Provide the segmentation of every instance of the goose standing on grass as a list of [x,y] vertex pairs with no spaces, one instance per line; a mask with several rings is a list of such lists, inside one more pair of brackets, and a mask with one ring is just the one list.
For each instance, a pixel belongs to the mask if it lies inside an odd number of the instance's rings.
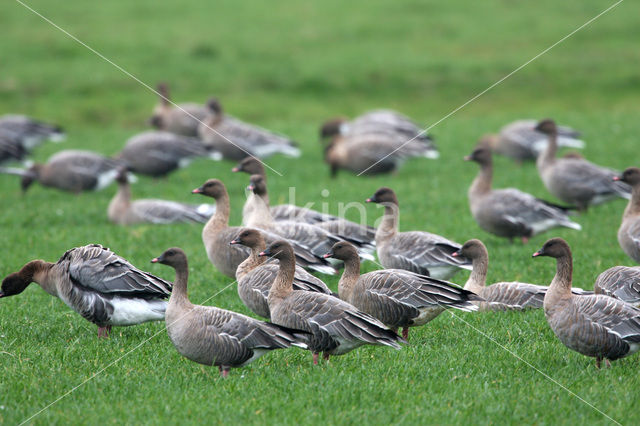
[[131,192],[126,171],[123,167],[116,178],[118,185],[118,189],[108,206],[108,217],[111,222],[120,225],[129,225],[142,223],[163,224],[182,222],[193,222],[206,223],[215,212],[215,205],[207,204],[189,204],[166,200],[152,199],[131,200]]
[[158,257],[151,260],[152,263],[159,263],[174,267],[176,274],[173,290],[166,311],[166,327],[169,338],[178,352],[185,357],[200,364],[217,366],[223,378],[227,377],[230,369],[245,366],[272,350],[288,348],[292,346],[307,347],[291,330],[277,325],[257,320],[238,313],[211,306],[194,305],[189,300],[187,291],[188,279],[188,266],[186,254],[179,248],[170,248]]
[[526,243],[530,237],[559,226],[580,230],[581,226],[569,219],[567,208],[555,205],[513,188],[494,190],[492,188],[493,165],[491,151],[486,147],[481,145],[470,155],[464,158],[468,161],[474,161],[480,165],[480,171],[469,189],[468,194],[471,213],[478,225],[485,231],[501,237],[512,239],[520,237]]
[[627,255],[636,262],[640,264],[640,168],[632,167],[626,169],[620,177],[614,177],[613,179],[630,185],[632,189],[632,195],[622,217],[622,222],[619,228],[617,236],[620,246]]
[[399,208],[397,197],[393,190],[387,187],[383,187],[365,201],[383,205],[385,210],[382,220],[377,229],[375,239],[378,258],[383,267],[389,269],[402,269],[439,279],[447,279],[461,269],[471,270],[471,260],[459,257],[453,257],[452,253],[460,249],[460,244],[451,241],[441,236],[422,231],[398,232]]
[[284,136],[254,125],[246,123],[238,119],[225,114],[221,105],[217,99],[213,98],[207,101],[208,115],[199,127],[199,136],[206,145],[221,153],[224,158],[238,161],[248,156],[252,156],[260,158],[265,158],[274,154],[280,153],[290,157],[300,157],[300,151],[296,146],[295,142]]
[[582,211],[586,211],[590,205],[596,205],[618,197],[631,199],[631,188],[626,184],[612,179],[619,174],[612,170],[599,166],[580,158],[556,158],[558,131],[554,121],[548,119],[542,121],[536,126],[536,130],[548,135],[549,142],[546,148],[538,158],[536,163],[539,174],[545,186],[551,194],[564,202],[575,206]]
[[549,326],[565,346],[584,355],[596,358],[596,367],[600,369],[600,364],[603,359],[608,366],[610,361],[625,357],[640,349],[640,310],[618,299],[602,295],[592,295],[576,296],[571,293],[573,267],[570,246],[562,238],[555,238],[547,241],[541,249],[534,253],[532,257],[547,256],[555,258],[557,262],[557,270],[544,299],[544,310]]
[[338,242],[326,256],[344,261],[345,269],[339,283],[339,294],[341,299],[351,304],[360,310],[376,318],[395,331],[402,326],[402,338],[408,339],[409,327],[420,326],[432,320],[447,308],[454,308],[466,311],[474,311],[478,308],[469,301],[480,299],[472,292],[446,282],[400,269],[387,269],[375,271],[360,275],[360,264],[356,248],[349,242]]
[[[256,229],[244,228],[229,244],[240,244],[247,247],[251,250],[250,256],[237,267],[236,276],[239,297],[251,311],[265,318],[271,318],[267,300],[269,292],[278,272],[279,266],[274,262],[266,262],[266,258],[259,255],[266,247],[266,243],[260,231]],[[293,285],[293,290],[303,290],[328,294],[333,294],[323,281],[307,272],[296,264]]]
[[0,136],[6,136],[16,141],[28,152],[38,146],[45,141],[60,142],[64,140],[66,136],[63,130],[60,126],[45,123],[23,115],[9,114],[0,116]]
[[112,326],[126,326],[135,325],[150,321],[159,321],[164,320],[167,303],[165,299],[169,297],[172,287],[171,283],[136,268],[123,258],[97,243],[70,249],[55,263],[38,260],[30,261],[17,272],[10,274],[3,280],[0,291],[0,297],[7,297],[21,293],[32,282],[39,284],[47,293],[60,299],[84,318],[98,326],[98,337],[108,337]]
[[640,267],[615,266],[606,270],[598,276],[594,285],[595,294],[602,294],[619,299],[638,307],[640,306]]
[[330,295],[302,290],[294,291],[293,284],[295,273],[295,264],[293,250],[288,242],[281,240],[273,243],[259,255],[273,257],[279,261],[279,271],[267,297],[272,322],[289,328],[303,330],[310,333],[306,342],[309,349],[313,354],[313,363],[317,365],[319,353],[323,351],[323,358],[328,360],[330,355],[342,355],[364,344],[383,345],[400,349],[399,343],[407,343],[403,339],[375,318],[358,310],[350,304]]
[[165,131],[180,135],[191,137],[198,137],[198,127],[208,114],[207,109],[204,105],[193,103],[182,103],[176,106],[173,105],[170,99],[169,86],[165,83],[161,83],[156,87],[159,94],[159,101],[157,105],[154,109],[153,114],[149,120],[150,125],[159,130]]

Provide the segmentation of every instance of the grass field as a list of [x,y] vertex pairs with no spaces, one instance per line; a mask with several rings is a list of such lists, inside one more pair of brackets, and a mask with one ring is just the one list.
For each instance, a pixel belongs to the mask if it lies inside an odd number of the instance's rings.
[[[574,248],[575,285],[591,290],[596,274],[613,265],[632,264],[617,245],[616,232],[626,201],[621,200],[600,206],[577,218],[584,231],[562,230],[533,238],[529,245],[513,244],[481,232],[469,214],[466,191],[478,168],[461,160],[480,136],[515,118],[549,116],[584,131],[587,158],[617,169],[639,164],[640,104],[638,4],[626,1],[431,130],[443,155],[438,161],[412,160],[396,175],[361,179],[346,173],[331,181],[317,141],[318,124],[335,115],[354,115],[376,107],[396,108],[428,126],[614,3],[596,0],[561,2],[456,1],[248,2],[188,0],[165,5],[149,0],[130,2],[37,1],[28,4],[149,85],[168,80],[176,101],[203,101],[215,94],[231,114],[293,136],[305,152],[298,161],[275,156],[266,162],[284,176],[270,175],[271,202],[285,202],[290,187],[296,187],[297,204],[323,201],[336,213],[340,202],[361,201],[383,185],[394,187],[401,203],[401,228],[430,230],[460,242],[476,237],[486,241],[491,257],[489,280],[520,280],[548,285],[556,269],[553,260],[530,257],[551,235],[565,237]],[[81,386],[30,420],[36,424],[195,423],[340,423],[344,424],[513,423],[557,424],[634,422],[639,385],[637,356],[615,362],[611,369],[595,370],[594,361],[564,348],[548,328],[542,311],[498,314],[445,313],[431,323],[412,332],[411,343],[400,352],[383,348],[362,348],[319,367],[312,367],[310,353],[295,349],[273,353],[222,380],[216,371],[183,359],[171,346],[161,322],[114,330],[111,339],[98,341],[95,327],[33,284],[21,295],[0,300],[0,424],[23,422],[75,387]],[[59,149],[84,148],[114,155],[132,134],[142,131],[156,99],[152,93],[20,5],[10,1],[0,5],[1,46],[0,113],[23,113],[62,124],[69,132],[65,145],[45,144],[34,156],[42,161]],[[0,275],[4,276],[34,257],[54,261],[69,248],[94,242],[104,244],[145,270],[173,280],[172,270],[148,262],[171,245],[183,247],[191,259],[190,299],[246,313],[231,282],[212,268],[201,245],[201,226],[117,227],[107,222],[105,209],[116,187],[76,196],[35,186],[23,197],[13,176],[0,176]],[[193,201],[190,191],[211,176],[224,180],[231,194],[234,224],[238,224],[248,176],[231,174],[232,163],[201,160],[158,183],[143,177],[133,188],[135,196]],[[496,187],[513,186],[549,199],[532,163],[519,167],[502,158],[496,160]],[[367,206],[369,224],[381,214],[376,206]],[[462,285],[468,276],[461,272],[452,280]],[[337,278],[324,278],[336,290]]]

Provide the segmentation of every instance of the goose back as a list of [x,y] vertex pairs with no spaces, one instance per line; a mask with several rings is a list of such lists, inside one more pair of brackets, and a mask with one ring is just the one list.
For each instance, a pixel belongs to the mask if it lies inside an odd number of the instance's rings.
[[637,307],[640,303],[640,267],[615,266],[606,270],[600,274],[595,281],[594,288],[596,294],[602,294],[622,300]]

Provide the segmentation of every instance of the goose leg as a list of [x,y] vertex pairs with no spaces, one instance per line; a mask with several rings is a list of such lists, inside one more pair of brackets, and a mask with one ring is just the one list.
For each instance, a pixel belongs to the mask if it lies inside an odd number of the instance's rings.
[[596,357],[596,368],[599,369],[600,369],[601,365],[601,359],[603,358],[599,357]]
[[323,360],[324,360],[328,362],[330,357],[330,354],[326,353],[328,352],[323,352]]
[[314,352],[313,355],[313,363],[314,365],[318,365],[318,361],[319,355],[317,352]]
[[104,327],[98,327],[98,338],[108,338],[111,330],[111,325]]
[[403,339],[408,340],[409,331],[409,327],[404,327],[402,330],[402,335]]
[[605,362],[605,366],[608,368],[612,367],[611,366],[611,364],[609,360],[605,358],[604,360]]
[[227,378],[229,373],[229,367],[227,367],[219,366],[219,370],[221,375],[223,378]]

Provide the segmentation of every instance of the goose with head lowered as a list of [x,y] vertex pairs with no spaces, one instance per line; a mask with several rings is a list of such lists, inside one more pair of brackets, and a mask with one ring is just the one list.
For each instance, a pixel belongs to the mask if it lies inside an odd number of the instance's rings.
[[400,349],[400,343],[407,342],[377,319],[359,310],[351,304],[330,295],[302,290],[294,291],[295,264],[293,250],[288,242],[281,240],[271,244],[259,255],[273,257],[279,261],[279,271],[269,292],[268,301],[272,321],[283,326],[308,332],[306,343],[313,356],[313,362],[317,365],[319,353],[323,352],[323,358],[328,360],[331,355],[342,355],[364,344],[382,345]]
[[525,243],[533,236],[556,227],[565,227],[580,230],[581,226],[569,219],[568,209],[537,198],[532,195],[514,188],[492,189],[493,169],[493,163],[491,151],[485,146],[481,144],[470,155],[465,157],[465,161],[474,161],[480,165],[480,171],[470,187],[468,193],[470,209],[475,220],[482,229],[495,235],[513,240],[513,238],[521,238]]
[[640,308],[640,267],[615,266],[606,270],[597,276],[594,286],[594,290],[596,294],[602,294],[622,300],[635,306]]
[[49,294],[58,298],[87,320],[98,326],[98,337],[107,337],[113,326],[129,326],[151,321],[164,321],[167,300],[173,284],[134,267],[126,260],[98,244],[92,244],[68,250],[55,264],[38,259],[28,262],[20,270],[5,277],[0,288],[0,298],[16,295],[24,291],[31,282],[36,282]]
[[185,357],[200,364],[218,366],[221,376],[227,377],[230,369],[245,366],[272,350],[288,348],[292,346],[306,347],[299,336],[291,329],[254,319],[238,313],[211,306],[194,305],[189,300],[187,291],[188,279],[188,263],[186,255],[180,248],[175,247],[167,250],[161,255],[151,260],[152,263],[159,263],[174,267],[176,274],[173,290],[166,311],[166,327],[169,338],[178,352]]
[[24,115],[12,114],[0,116],[0,136],[4,136],[9,137],[18,143],[28,152],[41,144],[45,141],[60,142],[64,140],[66,136],[63,129],[60,126],[46,123]]
[[532,257],[547,256],[555,258],[557,263],[556,273],[544,298],[544,311],[549,326],[565,346],[584,355],[596,358],[596,367],[599,368],[602,360],[608,365],[610,360],[615,360],[632,354],[640,349],[640,310],[625,302],[605,295],[589,295],[577,296],[571,293],[573,267],[572,254],[569,245],[562,238],[554,238],[547,241],[540,250],[534,253]]
[[168,84],[164,83],[160,83],[157,87],[157,91],[159,95],[159,99],[158,103],[154,109],[153,114],[148,121],[151,126],[159,130],[190,137],[198,137],[198,127],[208,114],[207,109],[204,105],[193,103],[182,103],[175,106],[171,101]]
[[640,169],[635,167],[630,167],[625,170],[620,177],[617,176],[612,179],[631,185],[632,190],[632,194],[627,206],[624,211],[621,224],[618,231],[617,237],[620,246],[627,255],[636,262],[640,264]]

